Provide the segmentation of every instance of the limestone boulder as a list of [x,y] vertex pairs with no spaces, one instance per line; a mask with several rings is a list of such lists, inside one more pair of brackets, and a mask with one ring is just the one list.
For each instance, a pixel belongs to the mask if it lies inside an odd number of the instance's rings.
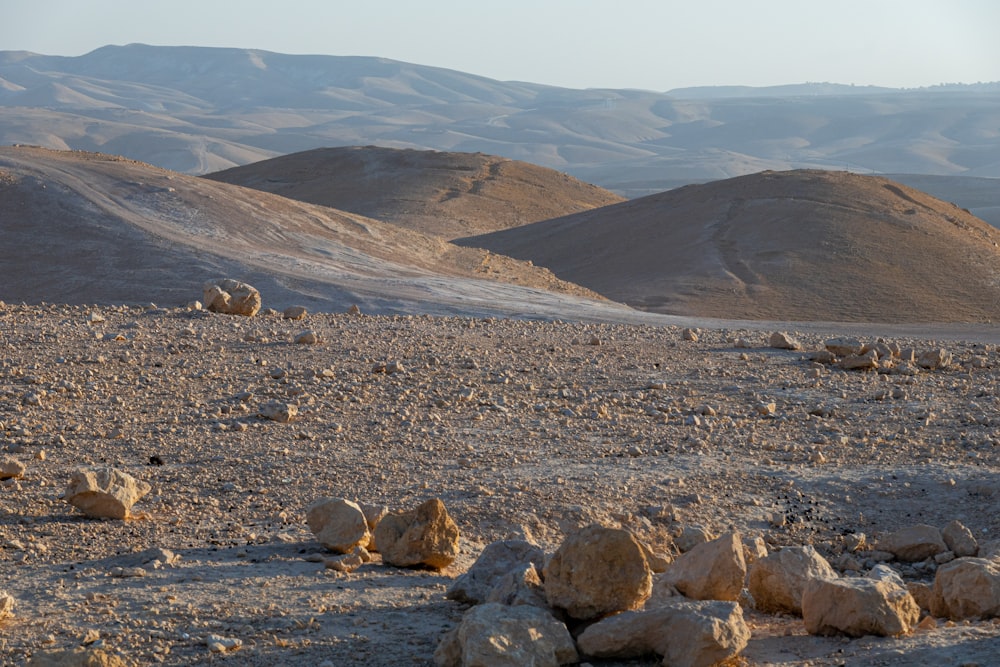
[[222,280],[206,282],[203,286],[203,301],[206,309],[213,312],[245,316],[253,316],[259,311],[262,303],[259,291],[255,288],[245,283],[231,279],[222,279]]
[[931,612],[936,616],[950,618],[954,620],[967,619],[980,619],[1000,617],[1000,564],[990,558],[958,558],[939,567],[936,572],[931,603]]
[[119,470],[108,467],[93,469],[80,469],[73,473],[68,488],[63,497],[69,503],[91,518],[125,519],[129,517],[132,506],[151,490],[151,485]]
[[433,569],[442,569],[452,563],[459,553],[459,529],[448,513],[441,499],[434,498],[428,500],[412,511],[386,514],[375,528],[374,538],[384,563],[400,567],[425,567]]
[[556,667],[577,662],[579,657],[575,645],[567,627],[546,610],[531,606],[510,606],[494,603],[487,603],[472,607],[464,615],[458,627],[444,636],[434,656],[435,664],[442,667]]
[[305,318],[307,314],[307,310],[306,307],[299,305],[294,305],[288,307],[283,310],[282,315],[283,319],[297,320],[301,320]]
[[838,357],[845,357],[859,355],[863,352],[864,345],[859,339],[850,337],[838,337],[829,339],[824,342],[825,349]]
[[802,350],[802,344],[796,339],[787,333],[783,332],[776,332],[771,334],[769,341],[769,345],[771,348],[787,350]]
[[802,594],[807,583],[814,579],[836,579],[838,574],[823,557],[811,546],[786,547],[759,560],[750,567],[748,575],[748,587],[756,608],[766,613],[785,613],[802,615]]
[[698,600],[727,600],[734,601],[739,598],[747,572],[742,543],[739,533],[729,532],[712,541],[700,544],[678,557],[667,569],[663,576],[665,583],[675,588],[686,597]]
[[958,520],[953,520],[946,525],[942,530],[942,538],[948,549],[954,553],[956,557],[972,557],[978,555],[979,547],[977,540],[970,530]]
[[548,604],[545,596],[544,587],[539,572],[534,563],[528,563],[508,572],[499,578],[486,597],[486,602],[494,602],[511,606],[522,605],[528,605],[548,609]]
[[578,647],[581,653],[592,658],[624,660],[654,654],[662,656],[662,664],[674,667],[707,667],[733,658],[745,648],[751,635],[738,603],[722,601],[691,601],[678,598],[666,605],[640,612],[627,611],[601,620],[587,627],[578,637]]
[[0,590],[0,621],[12,616],[15,604],[15,598],[4,590]]
[[813,579],[806,584],[802,598],[802,614],[807,632],[816,635],[845,635],[855,637],[867,635],[898,636],[909,632],[919,619],[920,610],[916,602],[908,591],[890,582],[860,577],[847,577],[835,579]]
[[26,465],[14,457],[8,455],[0,456],[0,480],[13,479],[18,479],[23,477],[26,471]]
[[884,537],[878,544],[878,549],[893,554],[898,560],[906,562],[917,562],[925,560],[949,549],[943,540],[941,532],[938,528],[924,524],[919,524],[900,529]]
[[947,367],[953,362],[953,355],[945,349],[934,349],[921,352],[916,359],[916,365],[927,370],[935,370]]
[[120,656],[100,648],[82,648],[35,652],[27,663],[27,667],[132,667],[135,663],[128,661]]
[[259,415],[266,419],[280,423],[288,423],[295,420],[298,414],[298,407],[294,404],[276,400],[271,400],[261,405],[259,411]]
[[539,567],[544,566],[545,554],[539,547],[524,540],[504,540],[489,544],[468,571],[456,578],[446,593],[447,598],[475,604],[485,601],[490,592],[501,577],[514,570],[533,564]]
[[543,569],[547,601],[553,607],[565,610],[570,617],[583,620],[596,618],[621,611],[639,608],[650,595],[652,588],[652,574],[643,547],[635,536],[628,530],[604,527],[594,524],[568,535]]
[[369,543],[371,536],[366,518],[360,506],[352,501],[341,498],[320,498],[309,505],[306,511],[307,525],[321,544],[328,549],[343,554],[349,553],[356,547],[364,547]]

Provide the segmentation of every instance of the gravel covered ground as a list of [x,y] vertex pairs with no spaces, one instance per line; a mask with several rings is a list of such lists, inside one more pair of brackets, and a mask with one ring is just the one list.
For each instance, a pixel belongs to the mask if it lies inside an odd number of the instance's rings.
[[[659,551],[670,553],[672,536],[689,524],[762,536],[770,546],[811,543],[834,562],[864,564],[865,552],[847,553],[861,532],[871,541],[898,527],[960,519],[981,540],[1000,538],[999,356],[992,345],[895,339],[887,342],[920,350],[944,347],[954,358],[946,369],[885,373],[840,370],[807,359],[834,332],[797,334],[806,351],[773,350],[762,331],[703,329],[687,341],[680,328],[478,319],[315,314],[296,322],[271,312],[248,319],[179,309],[4,305],[0,311],[0,446],[28,467],[23,478],[0,482],[0,587],[16,598],[15,616],[0,625],[2,664],[22,664],[37,651],[97,643],[139,664],[343,665],[348,664],[430,664],[439,636],[461,618],[462,606],[443,598],[446,587],[493,540],[522,535],[553,551],[567,531],[595,521],[631,529]],[[321,548],[304,524],[304,507],[321,496],[340,496],[403,511],[430,497],[441,498],[462,531],[463,557],[443,572],[401,570],[372,563],[349,575],[323,568]],[[841,640],[806,636],[800,620],[746,613],[755,635],[743,658],[747,664],[987,664],[1000,653],[1000,624],[957,624],[898,639]],[[73,470],[111,465],[153,485],[126,521],[89,520],[60,498]],[[270,399],[297,405],[298,419],[283,424],[257,416]],[[206,644],[210,635],[243,642],[239,649],[215,654]],[[912,566],[902,572],[909,580],[929,580],[934,572]],[[295,336],[308,328],[319,336],[318,344],[296,344]]]

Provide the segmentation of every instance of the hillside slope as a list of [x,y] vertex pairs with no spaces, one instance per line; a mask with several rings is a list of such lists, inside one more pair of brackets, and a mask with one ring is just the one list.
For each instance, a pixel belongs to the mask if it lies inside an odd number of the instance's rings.
[[314,149],[206,175],[210,179],[245,186],[299,200],[356,213],[421,232],[451,238],[495,231],[621,202],[620,196],[553,170],[523,162],[483,154],[391,149],[370,146]]
[[804,170],[762,173],[680,189],[529,226],[457,241],[463,245],[480,247],[546,266],[563,279],[585,285],[612,299],[654,312],[746,319],[894,322],[945,322],[1000,320],[1000,232],[958,207],[884,178],[840,172]]

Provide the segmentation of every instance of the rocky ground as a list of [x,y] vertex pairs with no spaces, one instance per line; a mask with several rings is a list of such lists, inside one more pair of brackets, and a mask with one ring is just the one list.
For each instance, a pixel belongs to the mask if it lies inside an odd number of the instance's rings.
[[[549,323],[513,320],[313,314],[298,322],[269,311],[247,318],[180,309],[5,305],[0,310],[0,446],[25,466],[23,476],[0,482],[0,586],[15,599],[14,614],[0,625],[2,663],[20,665],[43,651],[89,645],[120,653],[135,664],[333,665],[431,664],[440,636],[458,622],[465,608],[443,596],[450,583],[494,540],[522,536],[553,552],[567,533],[593,522],[628,528],[659,552],[671,553],[674,536],[695,523],[716,534],[732,529],[777,546],[812,544],[842,571],[875,564],[857,537],[870,544],[897,528],[961,520],[982,541],[1000,538],[1000,441],[996,435],[1000,359],[994,346],[968,341],[886,340],[918,351],[944,348],[953,356],[949,366],[931,370],[901,364],[886,372],[845,370],[808,359],[835,331],[798,334],[805,351],[775,349],[762,331]],[[441,498],[461,532],[461,556],[443,571],[397,569],[374,561],[348,574],[323,567],[327,555],[305,525],[305,507],[322,496],[338,496],[404,511],[431,497]],[[740,659],[746,665],[994,664],[1000,652],[1000,625],[993,621],[941,622],[903,637],[849,639],[808,636],[800,618],[745,611],[753,637]],[[152,485],[127,520],[89,520],[62,498],[74,470],[108,464]],[[286,424],[258,416],[272,399],[297,406],[297,417]],[[931,581],[934,564],[899,565],[907,581]],[[294,343],[303,330],[315,332],[318,343]]]

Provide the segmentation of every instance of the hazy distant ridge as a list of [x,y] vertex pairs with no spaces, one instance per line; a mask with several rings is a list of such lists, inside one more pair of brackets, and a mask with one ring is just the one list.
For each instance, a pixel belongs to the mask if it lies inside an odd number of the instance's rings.
[[1000,177],[1000,84],[945,85],[909,91],[818,82],[759,88],[734,86],[679,89],[665,93],[636,90],[576,90],[523,82],[502,82],[457,71],[370,57],[286,55],[257,50],[132,45],[103,47],[80,57],[58,57],[10,51],[0,53],[0,142],[112,152],[180,171],[200,174],[316,147],[362,145],[488,153],[551,167],[630,196],[763,170],[811,167],[869,172]]

